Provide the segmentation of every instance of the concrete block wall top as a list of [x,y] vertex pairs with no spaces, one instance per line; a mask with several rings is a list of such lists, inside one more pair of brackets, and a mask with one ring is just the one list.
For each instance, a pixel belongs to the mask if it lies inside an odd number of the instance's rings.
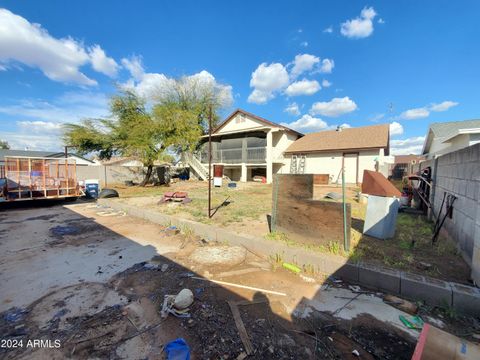
[[420,275],[402,272],[401,279],[401,285],[400,294],[409,299],[426,301],[425,304],[437,306],[451,306],[452,302],[452,292],[450,284],[441,280],[428,278]]
[[480,313],[480,289],[462,285],[460,284],[452,284],[452,307],[460,313],[473,315],[478,317]]
[[394,294],[400,294],[400,289],[401,273],[397,270],[366,264],[358,264],[359,272],[359,284],[368,288],[385,291]]

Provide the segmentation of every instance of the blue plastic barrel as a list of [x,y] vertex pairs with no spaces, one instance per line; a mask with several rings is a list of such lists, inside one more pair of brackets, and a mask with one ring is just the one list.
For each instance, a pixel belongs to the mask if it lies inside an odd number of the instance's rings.
[[85,193],[87,198],[92,198],[94,199],[98,198],[99,192],[100,191],[99,186],[99,181],[97,180],[85,180]]

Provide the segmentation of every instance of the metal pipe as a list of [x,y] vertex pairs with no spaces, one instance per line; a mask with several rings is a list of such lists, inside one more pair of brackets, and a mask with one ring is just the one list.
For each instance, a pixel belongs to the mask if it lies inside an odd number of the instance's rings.
[[349,248],[347,238],[347,220],[346,215],[347,217],[346,206],[346,199],[345,178],[345,168],[343,163],[342,166],[342,189],[343,209],[343,223],[344,243],[344,250],[349,252]]
[[209,146],[208,157],[209,161],[208,178],[208,218],[212,218],[211,211],[211,178],[212,178],[211,174],[212,168],[211,169],[212,163],[211,165],[212,159],[212,141],[211,143],[212,135],[212,107],[210,104],[209,113]]

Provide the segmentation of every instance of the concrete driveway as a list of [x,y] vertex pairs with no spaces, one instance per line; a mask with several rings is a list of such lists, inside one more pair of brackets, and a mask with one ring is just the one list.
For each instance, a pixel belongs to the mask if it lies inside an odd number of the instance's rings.
[[0,212],[0,283],[2,287],[0,294],[0,313],[13,306],[24,307],[41,297],[57,289],[85,282],[106,282],[115,274],[124,270],[139,262],[146,261],[157,255],[177,251],[180,244],[179,238],[166,237],[159,225],[144,222],[135,218],[124,216],[120,213],[105,212],[105,209],[89,203],[69,204],[61,203],[46,207],[42,202],[37,208],[32,202],[32,206],[8,208]]

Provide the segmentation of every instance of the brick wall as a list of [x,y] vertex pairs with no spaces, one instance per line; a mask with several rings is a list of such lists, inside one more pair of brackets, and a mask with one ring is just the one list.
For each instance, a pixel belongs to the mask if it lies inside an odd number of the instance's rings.
[[432,193],[433,201],[433,206],[435,214],[439,214],[444,192],[454,194],[457,198],[455,201],[452,219],[447,218],[443,227],[447,233],[458,245],[463,257],[472,266],[472,278],[480,285],[480,162],[480,143],[457,151],[442,156],[436,159],[432,167],[433,172],[434,186]]

